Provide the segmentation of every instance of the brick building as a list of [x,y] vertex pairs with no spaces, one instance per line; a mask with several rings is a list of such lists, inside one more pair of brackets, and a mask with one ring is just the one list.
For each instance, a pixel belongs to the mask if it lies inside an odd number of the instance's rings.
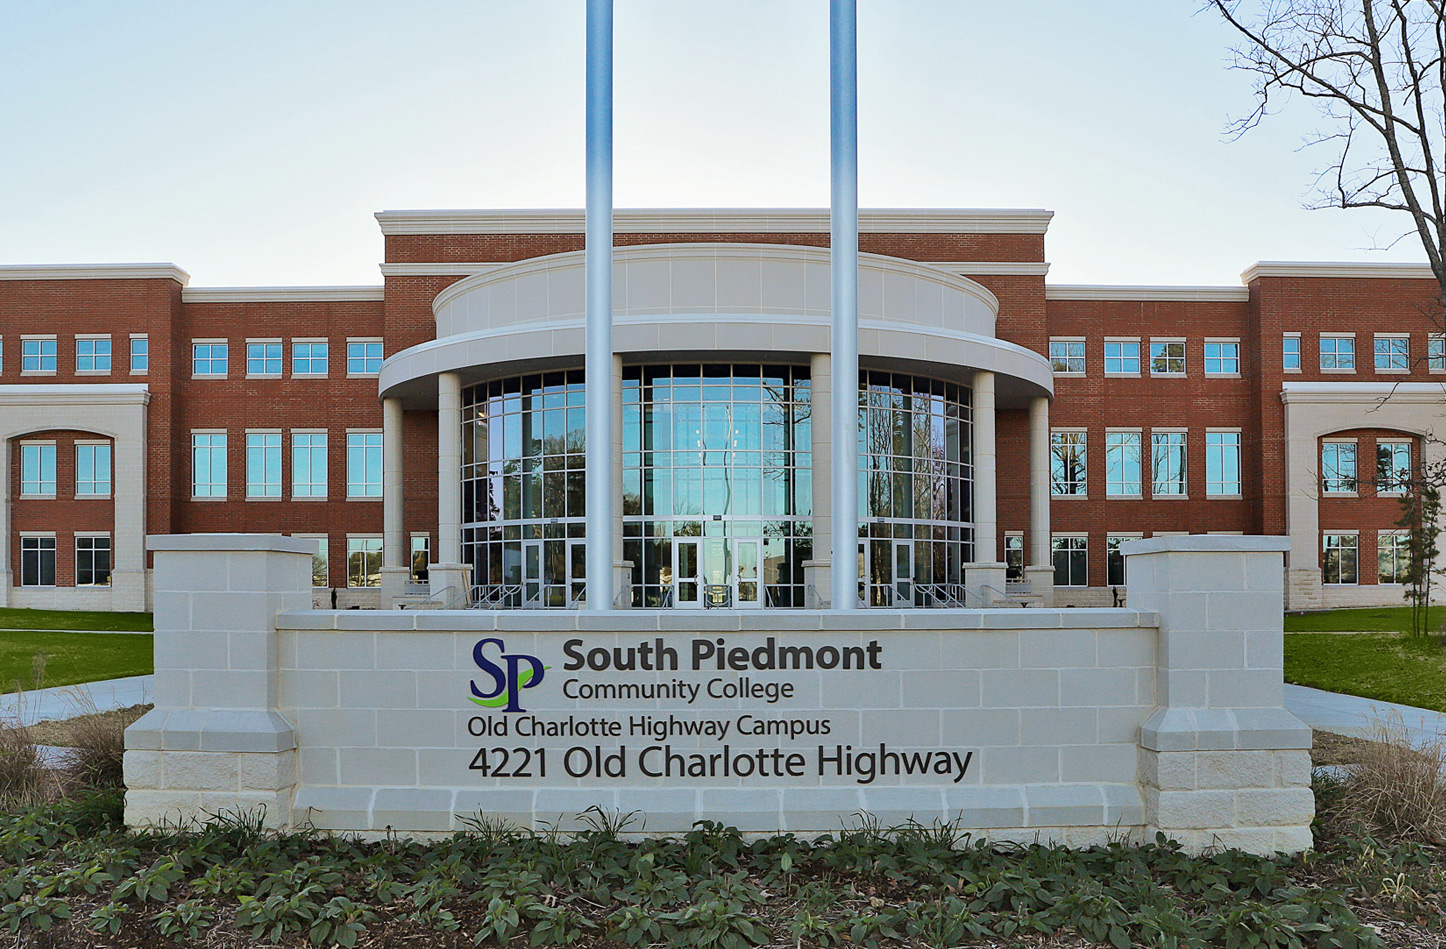
[[[386,250],[380,287],[193,288],[175,265],[6,266],[0,272],[0,605],[143,609],[149,600],[145,534],[259,530],[315,537],[317,602],[372,606],[430,596],[436,604],[466,598],[505,608],[573,605],[582,580],[582,213],[574,211],[380,212]],[[1433,278],[1424,266],[1257,263],[1232,287],[1065,286],[1046,283],[1046,211],[881,211],[861,213],[861,597],[871,605],[977,605],[1006,598],[1107,605],[1124,584],[1119,542],[1177,532],[1289,535],[1288,596],[1292,608],[1400,602],[1399,481],[1436,448],[1446,366]],[[827,488],[828,216],[825,210],[616,211],[614,409],[623,499],[613,558],[633,606],[775,608],[817,606],[826,583]]]

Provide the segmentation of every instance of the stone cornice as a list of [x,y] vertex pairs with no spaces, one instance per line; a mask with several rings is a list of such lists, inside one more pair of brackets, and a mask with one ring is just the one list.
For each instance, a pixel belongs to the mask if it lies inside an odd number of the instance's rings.
[[1417,403],[1426,402],[1446,403],[1446,382],[1302,382],[1284,382],[1280,395],[1283,403],[1319,403],[1358,404],[1364,402],[1392,401]]
[[27,280],[34,281],[47,280],[150,279],[171,279],[186,287],[191,275],[173,263],[132,263],[128,264],[68,264],[46,265],[0,265],[0,280]]
[[1423,264],[1341,262],[1311,262],[1261,261],[1254,264],[1241,274],[1242,283],[1248,284],[1260,277],[1330,278],[1417,279],[1435,279],[1431,267]]
[[[629,233],[826,233],[831,229],[828,209],[703,208],[699,209],[615,209],[614,232]],[[398,210],[377,212],[375,216],[384,235],[429,234],[466,234],[583,233],[585,212],[578,209],[513,209],[509,210]],[[895,209],[860,210],[859,231],[869,233],[1010,233],[1045,234],[1054,212],[1037,209]]]
[[1245,287],[1215,286],[1150,286],[1128,285],[1046,285],[1045,296],[1047,300],[1122,301],[1249,302],[1249,289]]
[[58,384],[34,384],[0,385],[0,405],[18,405],[29,406],[39,404],[61,405],[96,404],[116,405],[121,404],[148,404],[151,399],[147,384]]
[[316,287],[238,287],[186,288],[182,294],[182,301],[186,303],[300,302],[347,302],[380,301],[384,299],[384,288],[380,286],[320,286]]

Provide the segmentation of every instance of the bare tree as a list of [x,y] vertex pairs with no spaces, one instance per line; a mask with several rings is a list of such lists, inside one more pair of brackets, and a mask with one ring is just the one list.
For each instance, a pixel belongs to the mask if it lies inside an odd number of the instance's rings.
[[1333,147],[1335,158],[1317,181],[1318,207],[1379,208],[1406,213],[1412,222],[1395,240],[1417,235],[1446,301],[1446,188],[1442,163],[1446,156],[1446,0],[1208,0],[1207,9],[1215,9],[1243,38],[1233,49],[1235,67],[1255,74],[1256,106],[1250,114],[1232,124],[1231,131],[1239,135],[1258,125],[1282,96],[1293,92],[1310,99],[1327,121],[1312,143]]

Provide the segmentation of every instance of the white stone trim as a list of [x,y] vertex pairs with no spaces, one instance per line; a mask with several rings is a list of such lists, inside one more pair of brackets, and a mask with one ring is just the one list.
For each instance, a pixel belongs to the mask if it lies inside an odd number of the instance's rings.
[[184,287],[189,283],[190,275],[173,263],[122,263],[115,264],[0,265],[0,280],[69,280],[92,279],[170,279],[178,282]]
[[395,263],[385,262],[378,265],[383,277],[404,276],[470,276],[506,266],[510,266],[512,262],[407,262]]
[[922,263],[960,276],[983,275],[1033,276],[1046,276],[1051,265],[1047,262],[1014,261],[961,261],[939,262],[927,261]]
[[[614,231],[620,233],[789,233],[827,233],[830,226],[828,209],[775,208],[699,208],[695,209],[614,209]],[[493,210],[391,210],[374,214],[384,235],[433,234],[479,234],[584,233],[584,211],[580,209],[501,209]],[[1038,209],[869,209],[859,211],[859,231],[866,233],[1012,233],[1045,234],[1054,212]]]
[[1059,284],[1045,286],[1045,300],[1115,301],[1169,302],[1173,301],[1194,302],[1249,302],[1249,291],[1248,287],[1214,286],[1168,286]]
[[352,286],[282,287],[229,287],[187,288],[182,291],[182,303],[310,302],[371,302],[384,300],[384,288],[379,286]]
[[1435,275],[1428,264],[1342,262],[1311,262],[1261,261],[1252,265],[1240,274],[1242,282],[1248,284],[1261,277],[1405,279],[1435,279]]

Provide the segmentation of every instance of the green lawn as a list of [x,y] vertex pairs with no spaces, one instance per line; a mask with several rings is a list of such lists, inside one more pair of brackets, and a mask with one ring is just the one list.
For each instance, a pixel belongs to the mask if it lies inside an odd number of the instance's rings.
[[126,634],[0,631],[0,694],[16,691],[15,679],[26,689],[34,689],[33,672],[37,653],[45,653],[43,687],[53,687],[120,677],[148,674],[153,671],[153,636]]
[[[1284,619],[1285,632],[1406,632],[1410,624],[1410,608],[1406,606],[1351,609],[1342,609],[1301,613],[1286,612]],[[1441,630],[1446,624],[1446,606],[1433,606],[1430,614],[1430,629]]]
[[1297,633],[1285,636],[1284,679],[1290,683],[1446,712],[1446,653],[1434,637],[1416,640],[1387,633],[1355,635]]
[[96,629],[106,631],[149,633],[152,629],[150,613],[114,613],[102,610],[32,610],[0,609],[0,630],[13,629]]

